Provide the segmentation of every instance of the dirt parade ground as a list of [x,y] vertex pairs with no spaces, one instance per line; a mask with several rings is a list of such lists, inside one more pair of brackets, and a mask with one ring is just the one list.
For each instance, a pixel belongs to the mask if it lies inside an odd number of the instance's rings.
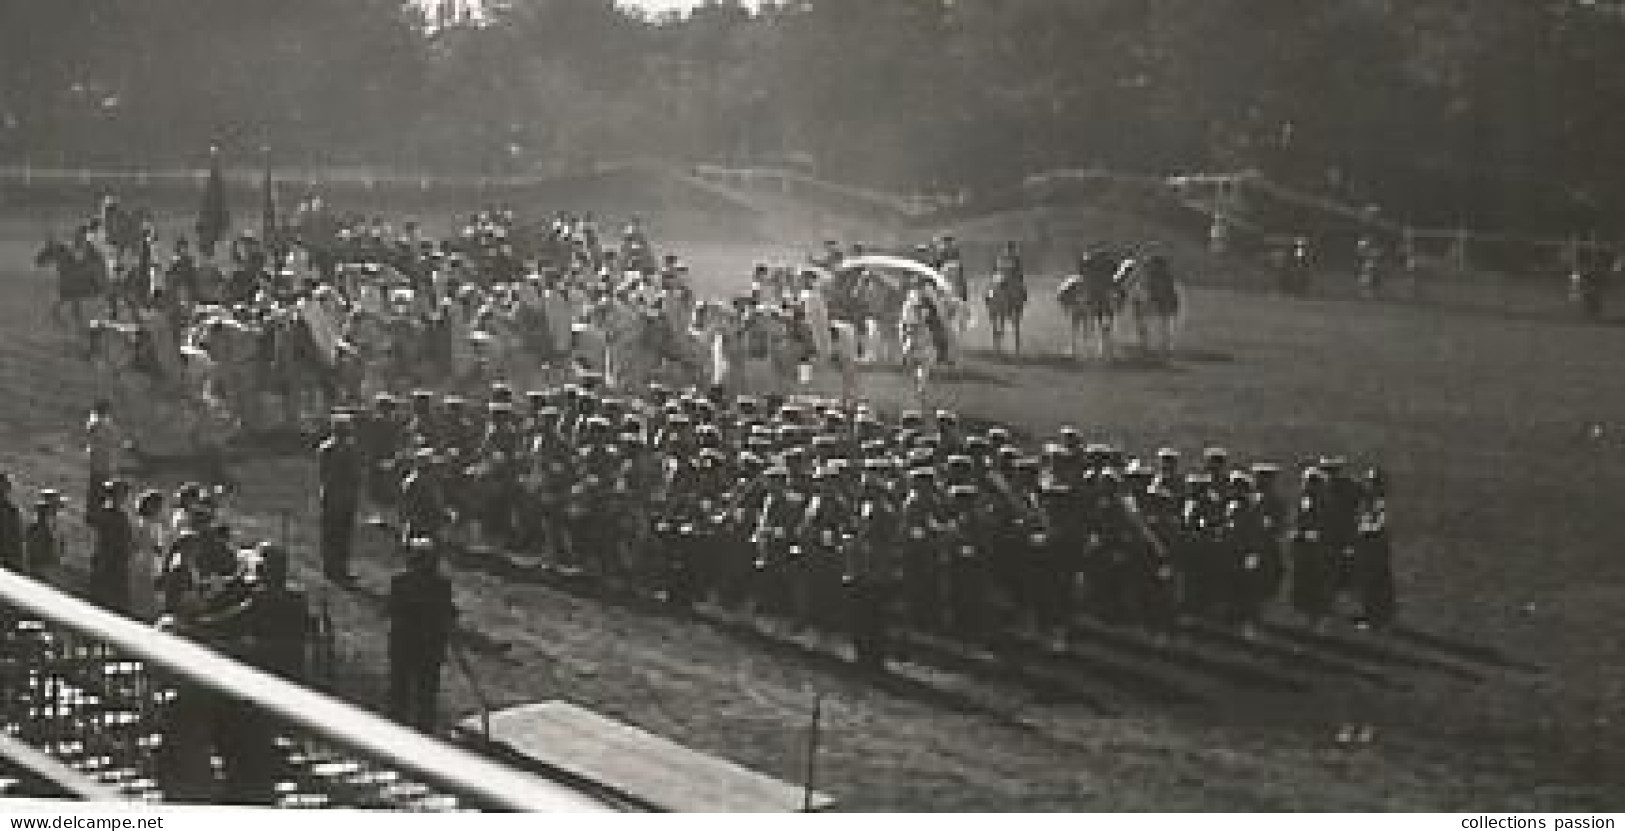
[[[1024,357],[992,356],[983,327],[969,333],[969,360],[943,378],[933,403],[1044,435],[1065,424],[1143,453],[1168,444],[1190,454],[1217,443],[1243,458],[1292,465],[1323,451],[1384,467],[1391,478],[1401,623],[1381,635],[1342,625],[1314,634],[1277,607],[1255,641],[1216,628],[1190,627],[1166,644],[1135,632],[1090,625],[1064,655],[1000,656],[919,638],[884,681],[851,671],[834,639],[769,639],[723,616],[684,617],[568,584],[505,555],[463,557],[450,564],[473,668],[494,706],[562,698],[793,783],[805,779],[807,731],[815,697],[824,700],[815,782],[848,810],[1603,810],[1620,805],[1625,758],[1619,701],[1625,692],[1625,647],[1615,633],[1625,612],[1625,570],[1617,512],[1625,481],[1625,388],[1614,381],[1624,351],[1617,327],[1573,324],[1558,317],[1192,289],[1177,359],[1165,367],[1071,361],[1052,281],[1035,280]],[[94,393],[90,370],[49,316],[53,276],[27,266],[38,243],[32,223],[13,221],[0,242],[1,465],[25,488],[79,485],[81,421]],[[287,539],[296,553],[298,573],[339,629],[337,693],[368,704],[382,698],[386,577],[398,565],[385,535],[365,529],[357,591],[328,590],[319,576],[312,453],[294,448],[234,450],[229,467],[239,484],[228,511],[242,538]],[[755,260],[795,250],[659,242],[692,263],[699,293],[721,297],[742,287]],[[895,410],[908,387],[895,371],[864,372],[861,394]],[[157,459],[132,478],[167,488],[199,475],[182,459]],[[464,675],[447,673],[446,714],[461,717],[479,706]]]

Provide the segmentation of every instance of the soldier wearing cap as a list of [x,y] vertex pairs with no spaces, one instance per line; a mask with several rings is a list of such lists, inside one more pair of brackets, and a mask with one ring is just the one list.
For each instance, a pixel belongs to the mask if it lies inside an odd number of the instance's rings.
[[1095,525],[1097,545],[1091,556],[1092,586],[1100,616],[1110,622],[1154,625],[1162,622],[1171,580],[1168,546],[1142,512],[1139,500],[1125,476],[1107,468],[1097,474],[1090,515]]
[[654,554],[655,572],[653,579],[669,603],[686,607],[696,599],[701,572],[697,558],[702,554],[698,539],[707,522],[699,506],[703,478],[711,478],[704,473],[716,466],[718,453],[711,451],[692,454],[664,452],[660,454],[660,480],[649,501],[649,516],[654,528],[650,541]]
[[[1234,611],[1245,635],[1254,633],[1264,606],[1276,597],[1285,574],[1285,566],[1281,548],[1280,528],[1273,513],[1275,509],[1255,474],[1249,475],[1236,471],[1232,475],[1235,488],[1227,507],[1228,525],[1239,559]],[[1269,466],[1255,466],[1255,470],[1268,471]]]
[[445,491],[444,472],[440,469],[441,459],[433,448],[420,448],[406,462],[408,472],[402,481],[399,506],[402,542],[412,539],[441,540],[450,526],[453,514]]
[[1337,588],[1338,552],[1328,541],[1330,516],[1327,473],[1317,465],[1304,471],[1291,545],[1292,577],[1291,593],[1293,606],[1315,628],[1320,628],[1331,611]]
[[612,424],[605,418],[595,415],[584,422],[584,442],[577,447],[575,454],[576,480],[571,490],[568,509],[570,550],[567,554],[567,568],[591,567],[600,580],[617,580],[623,576],[620,545],[624,542],[617,533],[625,517],[618,513],[623,496],[625,453],[615,444]]
[[941,628],[944,603],[941,578],[942,556],[940,546],[947,522],[946,507],[939,498],[935,472],[929,467],[914,467],[906,474],[908,479],[899,514],[905,607],[911,621],[915,626],[932,629]]
[[1228,450],[1220,447],[1208,447],[1203,452],[1203,470],[1208,476],[1210,480],[1210,486],[1216,490],[1222,491],[1229,480],[1230,473],[1229,454]]
[[1152,492],[1162,497],[1182,502],[1184,495],[1184,474],[1181,469],[1181,454],[1172,448],[1163,447],[1156,452],[1156,471],[1151,487]]
[[1181,537],[1177,555],[1179,568],[1185,579],[1185,605],[1189,611],[1201,615],[1216,613],[1225,599],[1225,576],[1223,546],[1225,535],[1224,501],[1209,472],[1189,473],[1185,480],[1187,493],[1182,514]]
[[882,459],[865,460],[852,508],[849,543],[846,547],[842,581],[845,588],[845,619],[849,624],[857,663],[865,668],[883,670],[890,650],[890,633],[903,575],[899,536],[900,514],[886,478],[890,465]]
[[1396,593],[1392,565],[1392,547],[1387,520],[1388,485],[1386,476],[1381,470],[1374,468],[1366,472],[1360,483],[1362,492],[1359,514],[1358,536],[1353,566],[1353,586],[1361,611],[1359,623],[1362,627],[1386,628],[1392,623],[1396,606]]
[[483,496],[480,515],[482,530],[500,543],[512,548],[520,543],[516,524],[521,507],[520,478],[524,468],[525,437],[521,431],[518,415],[512,404],[494,401],[487,405],[488,423],[478,448],[474,482]]
[[838,464],[816,468],[811,477],[806,507],[792,533],[794,544],[799,553],[791,567],[792,609],[794,621],[827,629],[840,624],[841,596],[840,589],[852,526],[854,505],[842,490]]
[[339,414],[334,416],[332,433],[318,448],[321,545],[324,575],[340,585],[351,585],[355,579],[349,568],[361,489],[365,475],[364,459],[356,440],[353,420],[349,415]]
[[990,559],[998,553],[996,548],[997,530],[984,493],[974,483],[948,487],[947,519],[942,548],[946,556],[946,607],[949,631],[966,640],[982,640],[992,634],[991,624]]
[[765,472],[766,488],[751,524],[751,540],[755,553],[753,582],[755,586],[753,594],[759,609],[771,615],[783,614],[789,611],[791,583],[787,573],[796,543],[795,531],[806,510],[807,496],[791,479],[791,470],[783,465],[775,465]]

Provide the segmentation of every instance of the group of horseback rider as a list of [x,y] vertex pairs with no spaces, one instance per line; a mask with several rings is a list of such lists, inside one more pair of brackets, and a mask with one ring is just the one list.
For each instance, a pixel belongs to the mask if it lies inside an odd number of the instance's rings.
[[384,513],[395,512],[401,537],[535,554],[546,566],[687,607],[703,602],[750,611],[756,620],[852,636],[859,660],[880,666],[899,626],[989,643],[1005,635],[1026,635],[1055,646],[1080,614],[1163,633],[1192,616],[1251,631],[1290,577],[1292,606],[1318,625],[1335,615],[1344,592],[1356,597],[1360,621],[1379,628],[1393,620],[1394,602],[1384,477],[1375,469],[1358,478],[1342,459],[1322,458],[1305,466],[1297,492],[1277,465],[1238,465],[1223,448],[1208,448],[1199,466],[1187,468],[1172,448],[1143,459],[1066,427],[1036,448],[1023,446],[1008,427],[972,425],[952,412],[906,411],[893,420],[864,405],[652,387],[644,397],[615,395],[589,373],[578,382],[522,393],[500,383],[473,399],[420,390],[403,400],[383,393],[368,408],[339,414],[324,452],[344,464],[324,464],[324,491],[340,482],[324,537],[333,579],[344,580],[355,511],[363,493]]

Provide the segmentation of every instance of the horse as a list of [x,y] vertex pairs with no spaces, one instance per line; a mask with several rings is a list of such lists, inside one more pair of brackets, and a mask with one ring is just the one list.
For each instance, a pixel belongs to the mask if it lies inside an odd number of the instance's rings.
[[739,361],[735,367],[740,383],[747,392],[759,395],[787,395],[799,380],[799,369],[806,352],[805,344],[794,336],[790,323],[783,314],[764,311],[757,311],[745,315],[738,323],[738,336],[740,340]]
[[50,239],[35,256],[36,267],[53,267],[57,276],[57,298],[52,309],[53,318],[59,326],[68,324],[63,319],[64,310],[69,312],[76,337],[85,335],[88,322],[82,306],[84,301],[94,298],[99,292],[96,271],[83,255],[88,253],[55,239]]
[[1012,335],[1014,352],[1019,354],[1021,350],[1021,327],[1028,295],[1024,280],[1007,273],[996,276],[984,297],[995,352],[1003,353],[1004,336],[1007,331]]
[[1145,354],[1165,359],[1171,357],[1173,351],[1175,322],[1182,306],[1177,284],[1166,259],[1157,254],[1124,263],[1123,279],[1118,282],[1125,306],[1137,334],[1138,343]]
[[113,253],[116,264],[126,262],[130,256],[136,255],[147,240],[147,232],[153,224],[153,214],[148,208],[127,209],[115,202],[107,202],[102,213],[103,229],[107,243]]
[[[213,399],[213,361],[197,350],[180,349],[173,341],[165,343],[161,334],[137,324],[96,319],[87,324],[87,352],[100,396],[112,401],[118,409],[131,415],[131,421],[144,425],[143,434],[158,428],[179,426],[187,434],[190,447],[195,449],[205,445],[203,430],[210,422],[210,404]],[[161,404],[172,401],[179,409],[179,420],[164,414]],[[167,359],[159,353],[163,350],[173,351]]]
[[900,331],[900,310],[903,304],[904,291],[873,274],[862,272],[855,276],[851,293],[851,302],[854,309],[850,316],[845,318],[860,326],[863,333],[863,361],[872,364],[887,364],[898,358],[900,343],[894,338]]
[[[309,321],[296,311],[286,310],[268,318],[261,331],[261,377],[263,389],[276,395],[283,401],[285,423],[301,427],[318,420],[335,406],[358,393],[359,381],[353,346],[342,340],[337,341],[331,357],[323,351]],[[313,397],[314,406],[305,406]]]
[[1102,252],[1086,256],[1080,263],[1080,273],[1072,276],[1062,283],[1057,292],[1057,300],[1067,313],[1070,324],[1070,354],[1075,359],[1080,356],[1080,334],[1084,329],[1092,330],[1095,336],[1098,358],[1109,361],[1113,353],[1113,326],[1120,304],[1116,280],[1121,264],[1116,257]]
[[236,421],[246,425],[254,422],[258,415],[257,399],[264,380],[263,330],[258,326],[217,315],[204,318],[183,350],[183,355],[189,354],[187,347],[205,354],[213,367],[209,384],[213,395]]
[[923,292],[915,291],[908,295],[901,307],[898,325],[901,347],[901,363],[912,379],[916,400],[923,406],[925,402],[927,388],[941,355],[938,328],[942,325],[940,320],[933,322],[931,308]]
[[702,376],[708,386],[717,387],[732,393],[737,392],[738,371],[744,360],[741,323],[735,314],[725,305],[716,301],[701,301],[694,306],[687,336],[701,358],[703,370]]

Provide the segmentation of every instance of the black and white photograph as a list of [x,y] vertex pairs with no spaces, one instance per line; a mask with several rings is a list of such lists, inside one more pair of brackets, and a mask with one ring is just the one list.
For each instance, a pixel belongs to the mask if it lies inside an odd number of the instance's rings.
[[1625,41],[1625,4],[1616,0],[0,0],[0,814],[45,808],[60,824],[113,807],[160,829],[164,809],[276,809],[435,813],[1455,814],[1438,828],[1612,828],[1625,814]]

